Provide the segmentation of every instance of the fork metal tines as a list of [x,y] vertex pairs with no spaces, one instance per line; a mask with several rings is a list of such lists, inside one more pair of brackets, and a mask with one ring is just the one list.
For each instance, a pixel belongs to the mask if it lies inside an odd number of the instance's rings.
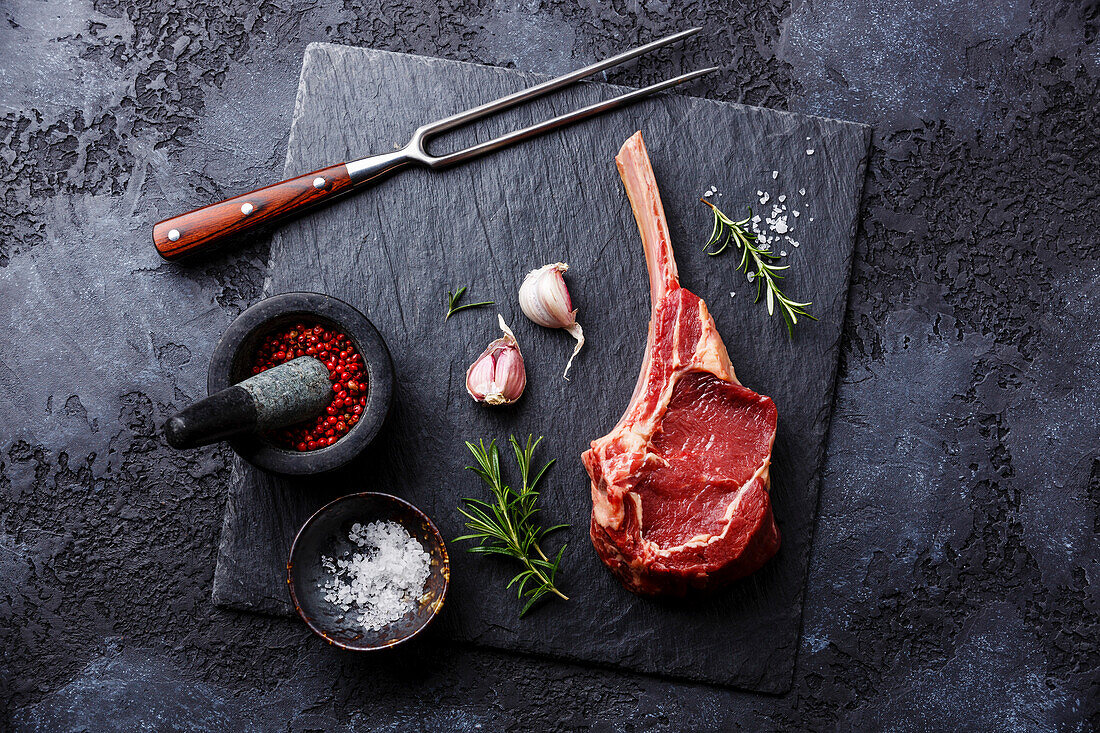
[[[467,161],[479,156],[632,103],[640,99],[715,71],[717,66],[691,72],[626,93],[506,134],[446,155],[434,156],[427,152],[426,145],[432,137],[560,89],[592,75],[694,35],[702,29],[695,27],[657,40],[536,85],[439,120],[421,126],[414,133],[408,144],[394,157],[416,162],[434,169],[441,169]],[[347,163],[353,181],[358,182],[356,166],[360,161]]]

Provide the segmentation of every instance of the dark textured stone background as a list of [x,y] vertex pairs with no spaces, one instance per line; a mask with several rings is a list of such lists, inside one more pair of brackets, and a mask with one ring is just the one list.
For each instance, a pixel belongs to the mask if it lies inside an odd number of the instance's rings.
[[[0,534],[0,729],[79,730],[543,729],[652,730],[826,727],[874,729],[1087,730],[1100,726],[1098,338],[1100,189],[1098,10],[1095,2],[693,2],[462,2],[446,12],[413,1],[201,0],[182,10],[162,1],[9,0],[0,7]],[[423,647],[403,662],[347,655],[318,643],[301,624],[216,610],[209,595],[227,475],[225,450],[175,454],[153,432],[166,415],[202,393],[211,343],[232,317],[257,298],[264,275],[265,243],[188,268],[163,264],[147,240],[153,220],[272,179],[281,170],[302,51],[320,39],[554,73],[695,22],[709,26],[686,63],[717,61],[729,71],[698,88],[709,96],[871,123],[876,129],[844,340],[839,390],[814,546],[794,691],[771,698],[462,648]],[[653,60],[609,76],[630,85],[661,75],[660,63]]]

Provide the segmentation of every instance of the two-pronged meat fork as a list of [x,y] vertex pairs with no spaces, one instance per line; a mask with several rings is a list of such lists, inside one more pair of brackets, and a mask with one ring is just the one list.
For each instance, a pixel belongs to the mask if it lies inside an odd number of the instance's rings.
[[162,221],[153,226],[153,241],[158,251],[165,259],[174,259],[212,247],[258,228],[285,220],[376,182],[387,175],[409,165],[418,164],[434,170],[443,169],[619,107],[716,70],[709,68],[689,73],[591,105],[450,154],[434,156],[427,152],[426,143],[438,134],[561,88],[596,73],[693,35],[702,29],[693,28],[650,43],[553,79],[418,128],[406,146],[402,149],[324,168]]

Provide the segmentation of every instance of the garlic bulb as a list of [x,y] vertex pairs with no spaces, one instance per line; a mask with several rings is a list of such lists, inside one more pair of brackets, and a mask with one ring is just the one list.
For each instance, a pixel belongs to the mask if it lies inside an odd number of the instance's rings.
[[502,316],[498,314],[499,326],[505,335],[493,341],[469,368],[466,374],[466,389],[474,400],[492,405],[510,404],[518,400],[523,394],[526,384],[526,376],[523,358],[514,335],[505,323]]
[[562,274],[568,270],[568,264],[560,262],[546,265],[530,272],[526,277],[519,290],[519,301],[522,312],[532,321],[543,327],[565,329],[576,339],[577,343],[565,369],[563,378],[568,379],[568,372],[575,357],[579,352],[585,341],[582,328],[576,321],[576,310],[572,309],[571,299]]

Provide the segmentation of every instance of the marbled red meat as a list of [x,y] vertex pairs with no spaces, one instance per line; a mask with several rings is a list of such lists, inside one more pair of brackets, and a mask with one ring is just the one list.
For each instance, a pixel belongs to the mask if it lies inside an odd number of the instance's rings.
[[634,394],[622,418],[609,434],[594,441],[581,458],[590,476],[593,505],[591,536],[598,555],[630,591],[646,595],[684,595],[690,588],[711,590],[754,572],[776,553],[780,541],[769,498],[769,465],[778,420],[774,401],[739,384],[722,340],[703,300],[680,286],[660,196],[641,134],[637,133],[624,143],[616,159],[641,234],[649,273],[652,307],[646,352]]

